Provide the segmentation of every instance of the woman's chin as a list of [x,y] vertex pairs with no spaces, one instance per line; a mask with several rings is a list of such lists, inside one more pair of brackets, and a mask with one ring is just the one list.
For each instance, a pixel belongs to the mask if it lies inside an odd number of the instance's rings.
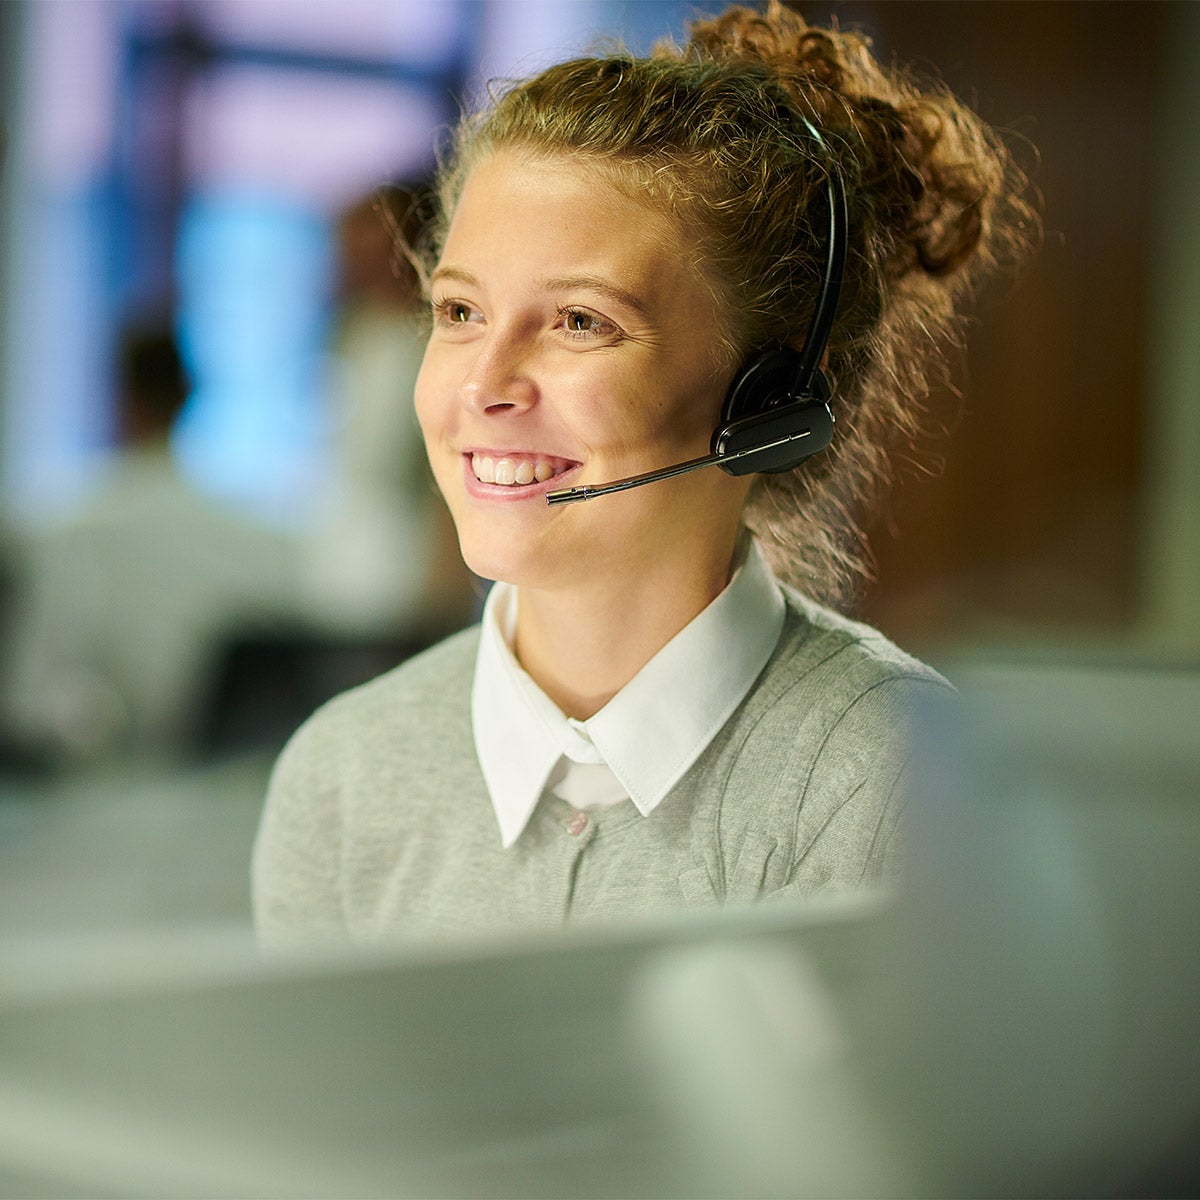
[[544,555],[534,553],[531,545],[499,545],[500,539],[460,539],[460,551],[467,566],[474,574],[483,579],[521,586],[545,586],[548,571]]

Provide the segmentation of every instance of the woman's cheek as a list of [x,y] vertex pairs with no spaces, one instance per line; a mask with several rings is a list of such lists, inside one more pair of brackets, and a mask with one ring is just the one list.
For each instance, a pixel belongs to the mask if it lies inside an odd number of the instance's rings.
[[430,354],[427,350],[415,381],[414,388],[414,403],[417,419],[423,433],[427,435],[427,414],[428,410],[427,397],[430,381]]
[[414,398],[416,417],[428,450],[432,459],[435,443],[445,431],[448,415],[447,394],[453,397],[453,392],[446,392],[448,384],[444,369],[439,369],[437,353],[427,351],[415,383]]

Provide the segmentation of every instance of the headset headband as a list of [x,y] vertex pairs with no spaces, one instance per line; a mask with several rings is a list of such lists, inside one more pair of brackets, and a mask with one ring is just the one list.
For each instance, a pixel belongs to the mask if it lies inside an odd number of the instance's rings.
[[822,362],[835,318],[846,261],[848,215],[845,191],[841,176],[830,155],[827,142],[817,128],[807,117],[797,116],[797,120],[824,154],[826,161],[826,193],[828,213],[826,256],[822,281],[796,371],[794,395],[810,394],[814,377]]

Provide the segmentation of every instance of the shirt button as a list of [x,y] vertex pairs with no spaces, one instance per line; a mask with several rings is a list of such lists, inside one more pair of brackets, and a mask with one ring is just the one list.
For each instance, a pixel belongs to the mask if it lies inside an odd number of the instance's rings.
[[573,836],[577,836],[585,830],[588,824],[588,817],[586,813],[582,811],[577,811],[565,824],[566,831]]

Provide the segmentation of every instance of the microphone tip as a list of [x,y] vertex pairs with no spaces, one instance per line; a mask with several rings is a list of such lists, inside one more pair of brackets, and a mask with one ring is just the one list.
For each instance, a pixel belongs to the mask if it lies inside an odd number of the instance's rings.
[[567,503],[588,498],[590,494],[589,489],[585,487],[573,487],[547,492],[546,499],[548,504],[553,505]]

